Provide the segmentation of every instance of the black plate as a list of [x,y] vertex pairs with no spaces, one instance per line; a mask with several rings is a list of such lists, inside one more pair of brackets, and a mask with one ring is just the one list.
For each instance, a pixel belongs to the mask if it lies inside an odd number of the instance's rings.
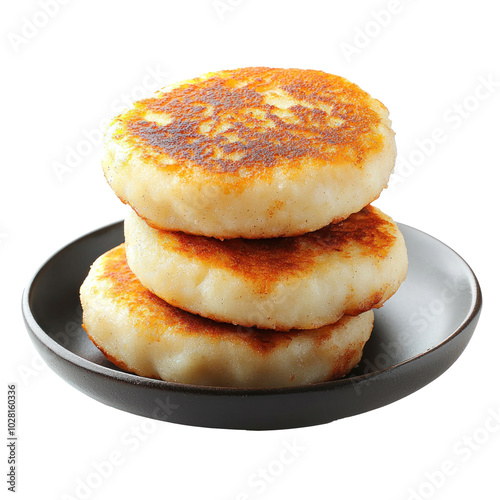
[[61,250],[42,267],[24,292],[22,306],[25,323],[35,346],[48,365],[67,382],[98,401],[125,411],[160,420],[197,426],[244,429],[273,429],[299,427],[320,424],[371,410],[393,402],[419,389],[439,376],[459,357],[469,341],[477,323],[481,306],[481,292],[476,277],[463,259],[451,249],[436,239],[411,227],[400,224],[407,245],[410,265],[407,279],[396,294],[380,310],[376,310],[374,332],[366,346],[362,362],[344,379],[294,388],[258,389],[232,389],[185,385],[144,378],[125,372],[105,359],[89,340],[81,326],[79,290],[92,262],[105,251],[123,242],[123,223],[116,223],[82,237]]

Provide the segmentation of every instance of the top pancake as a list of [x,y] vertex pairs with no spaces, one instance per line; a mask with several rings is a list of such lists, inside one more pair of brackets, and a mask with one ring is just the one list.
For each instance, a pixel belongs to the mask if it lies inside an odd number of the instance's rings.
[[176,170],[183,166],[200,169],[214,173],[235,172],[243,168],[249,176],[257,176],[264,170],[283,164],[289,169],[294,168],[294,162],[306,157],[310,160],[340,161],[347,159],[350,163],[359,164],[382,145],[380,134],[375,131],[382,118],[372,108],[372,99],[355,85],[337,76],[315,71],[256,68],[245,68],[234,71],[226,71],[182,85],[170,91],[160,93],[156,98],[140,101],[126,119],[123,127],[141,151],[162,162],[174,159]]
[[259,238],[297,235],[320,228],[334,220],[342,220],[377,198],[387,182],[394,165],[395,144],[386,108],[354,84],[340,77],[313,70],[258,68],[244,68],[214,73],[164,89],[154,97],[136,103],[134,108],[115,118],[107,134],[103,167],[108,181],[121,200],[129,204],[154,227],[222,238]]

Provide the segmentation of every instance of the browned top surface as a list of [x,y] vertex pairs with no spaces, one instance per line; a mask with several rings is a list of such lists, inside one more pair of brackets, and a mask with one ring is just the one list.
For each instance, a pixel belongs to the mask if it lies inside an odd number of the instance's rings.
[[[258,352],[267,353],[279,346],[288,345],[294,336],[315,335],[313,331],[308,332],[297,330],[286,332],[278,332],[253,328],[247,328],[213,321],[190,313],[170,305],[146,289],[142,285],[129,268],[126,259],[124,246],[123,244],[110,251],[102,257],[102,264],[97,279],[100,284],[109,287],[105,294],[128,310],[141,324],[141,330],[147,331],[153,341],[159,340],[159,332],[165,329],[165,325],[174,327],[180,335],[199,335],[210,336],[214,341],[223,340],[231,340],[237,342],[244,342]],[[318,330],[320,340],[324,339],[325,331],[329,326]]]
[[334,252],[340,254],[344,258],[350,258],[354,247],[360,254],[382,259],[390,250],[395,240],[395,225],[379,211],[371,206],[367,206],[357,213],[338,223],[329,225],[319,230],[296,237],[287,237],[258,240],[249,240],[240,238],[221,241],[214,238],[186,234],[179,232],[157,231],[166,235],[165,245],[177,252],[204,262],[210,266],[229,269],[233,273],[253,282],[262,293],[266,292],[273,283],[307,272],[315,263],[317,259]]
[[[248,172],[256,173],[278,164],[296,168],[298,159],[305,158],[333,163],[349,161],[353,165],[361,166],[367,155],[380,149],[383,142],[381,134],[375,130],[381,120],[374,108],[374,100],[356,85],[338,76],[312,70],[261,68],[243,68],[235,70],[219,72],[181,85],[156,97],[139,101],[132,110],[117,118],[124,126],[123,130],[133,147],[143,157],[151,156],[157,160],[162,157],[173,159],[178,166],[201,167],[212,172],[235,172],[243,168]],[[276,99],[283,94],[294,99],[292,105],[284,105]],[[147,112],[170,122],[159,124],[146,118]]]

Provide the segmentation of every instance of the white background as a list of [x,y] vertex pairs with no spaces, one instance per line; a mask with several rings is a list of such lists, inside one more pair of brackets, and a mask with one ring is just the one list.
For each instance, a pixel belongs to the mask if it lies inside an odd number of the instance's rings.
[[[478,496],[496,499],[499,491],[500,425],[484,427],[500,411],[499,364],[500,333],[495,311],[498,306],[498,207],[500,120],[499,13],[493,0],[458,1],[448,0],[306,1],[222,0],[176,1],[48,1],[45,15],[40,1],[23,0],[2,7],[2,58],[1,275],[2,366],[6,367],[5,383],[18,383],[18,499],[105,498],[206,498],[210,499],[281,498],[463,499]],[[40,265],[63,245],[85,233],[122,218],[126,210],[107,185],[100,169],[101,145],[85,141],[100,142],[97,128],[131,97],[142,97],[144,89],[211,71],[251,65],[314,68],[348,77],[388,106],[397,136],[399,160],[390,186],[375,204],[398,220],[431,234],[454,248],[475,269],[486,300],[476,334],[459,360],[441,378],[405,399],[372,412],[317,427],[265,432],[202,429],[147,420],[104,406],[77,391],[41,363],[25,331],[20,310],[21,291]],[[97,476],[95,465],[118,455],[122,458],[107,477]],[[276,464],[285,446],[294,443],[299,451],[289,465]],[[80,158],[67,165],[69,150],[84,151]],[[254,481],[263,469],[273,481]],[[454,472],[445,476],[436,472],[448,466]],[[90,481],[92,487],[88,492],[80,484]],[[440,144],[428,142],[439,135]],[[7,448],[0,457],[7,461]]]

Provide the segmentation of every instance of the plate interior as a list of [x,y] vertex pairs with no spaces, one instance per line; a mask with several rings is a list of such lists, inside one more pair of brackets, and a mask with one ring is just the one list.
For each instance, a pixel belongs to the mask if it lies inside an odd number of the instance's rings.
[[[385,370],[416,357],[438,346],[457,330],[472,311],[477,297],[474,297],[475,279],[466,263],[452,250],[440,242],[410,227],[398,224],[405,238],[409,256],[409,266],[407,278],[398,291],[383,307],[375,311],[375,323],[373,333],[365,348],[361,362],[346,378],[352,378]],[[33,317],[47,335],[66,350],[85,360],[121,373],[125,372],[107,360],[89,340],[81,325],[82,313],[79,298],[79,287],[85,278],[92,263],[102,253],[123,242],[123,223],[116,223],[86,236],[67,246],[47,263],[38,274],[30,291],[43,290],[43,293],[31,294],[30,304]]]

